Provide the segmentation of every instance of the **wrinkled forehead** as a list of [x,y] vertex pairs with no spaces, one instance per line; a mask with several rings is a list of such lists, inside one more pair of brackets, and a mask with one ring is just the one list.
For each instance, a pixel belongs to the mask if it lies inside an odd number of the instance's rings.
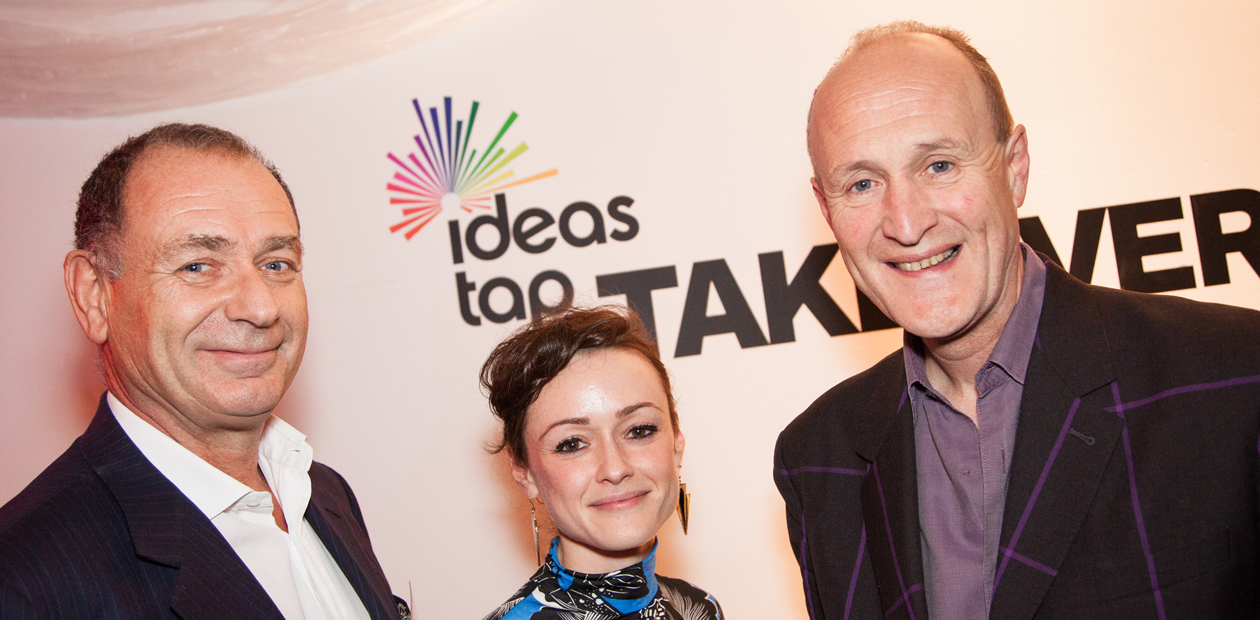
[[130,235],[168,226],[176,218],[202,215],[220,209],[242,216],[266,216],[283,227],[291,226],[296,230],[296,216],[283,189],[266,167],[251,157],[222,150],[197,150],[172,146],[158,146],[147,150],[132,166],[124,185],[122,199],[124,240]]

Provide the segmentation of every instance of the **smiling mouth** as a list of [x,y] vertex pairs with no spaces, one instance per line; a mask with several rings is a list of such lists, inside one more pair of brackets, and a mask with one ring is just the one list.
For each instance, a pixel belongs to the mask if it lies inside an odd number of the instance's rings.
[[646,496],[646,491],[642,493],[634,493],[609,497],[592,504],[593,507],[605,510],[616,510],[634,505],[640,499]]
[[961,246],[953,246],[947,250],[938,254],[916,262],[894,262],[888,263],[900,271],[914,272],[943,263],[950,261],[956,256]]
[[242,350],[230,349],[206,349],[207,352],[218,355],[228,357],[251,358],[269,354],[277,351],[278,347],[255,350],[249,349]]

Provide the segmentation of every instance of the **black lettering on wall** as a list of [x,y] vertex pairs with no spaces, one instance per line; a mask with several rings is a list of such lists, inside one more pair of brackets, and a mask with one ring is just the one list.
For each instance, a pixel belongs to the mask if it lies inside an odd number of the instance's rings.
[[[496,208],[495,216],[485,215],[474,218],[467,227],[465,234],[466,245],[470,253],[477,258],[483,260],[493,260],[498,258],[506,252],[511,242],[505,193],[495,194]],[[477,241],[477,231],[483,226],[488,225],[496,230],[499,236],[499,241],[491,250],[482,249]]]
[[448,224],[453,262],[455,264],[462,264],[464,260],[458,220],[450,220]]
[[[524,298],[521,289],[513,280],[500,277],[487,281],[479,294],[479,306],[482,313],[486,318],[495,323],[505,323],[513,319],[526,319]],[[512,304],[507,312],[501,313],[494,310],[490,305],[490,295],[497,288],[504,288],[510,292],[512,299]]]
[[1137,235],[1137,226],[1141,224],[1175,220],[1183,218],[1180,198],[1169,198],[1160,200],[1108,207],[1120,285],[1123,290],[1152,293],[1196,288],[1193,267],[1188,266],[1148,272],[1143,269],[1141,257],[1182,251],[1182,245],[1178,233],[1168,233],[1143,237]]
[[457,272],[456,275],[458,296],[461,316],[466,323],[470,325],[476,326],[481,324],[480,317],[476,316],[472,311],[470,296],[472,291],[476,289],[476,284],[468,281],[465,272]]
[[1034,250],[1046,255],[1051,261],[1062,266],[1062,263],[1038,215],[1019,219],[1019,233],[1023,241]]
[[[531,317],[535,319],[545,314],[570,307],[573,301],[574,295],[573,285],[567,276],[561,272],[554,270],[549,270],[539,273],[531,282],[528,290]],[[562,289],[562,299],[555,305],[547,305],[543,303],[540,294],[541,286],[548,281],[558,282]]]
[[[1075,277],[1086,283],[1091,282],[1106,211],[1105,207],[1078,211],[1069,272]],[[1067,268],[1062,262],[1039,217],[1033,216],[1019,220],[1021,238],[1034,250],[1046,255],[1055,263]]]
[[[525,252],[535,254],[545,252],[555,244],[556,240],[554,236],[547,238],[536,244],[530,243],[530,239],[555,223],[553,216],[545,210],[538,208],[530,208],[520,213],[513,224],[513,237],[517,245]],[[526,229],[525,225],[532,218],[540,221]]]
[[1070,274],[1085,283],[1091,283],[1093,274],[1104,221],[1107,211],[1105,207],[1080,210],[1077,215],[1070,269]]
[[[1191,196],[1191,205],[1205,287],[1230,283],[1226,255],[1232,252],[1239,252],[1255,272],[1260,273],[1260,192],[1250,189],[1237,189]],[[1231,212],[1243,212],[1250,218],[1248,229],[1232,233],[1223,233],[1219,216]]]
[[675,266],[655,268],[596,276],[596,286],[600,297],[625,295],[628,306],[638,314],[655,341],[658,339],[651,293],[655,290],[674,287],[678,285]]
[[770,343],[775,344],[795,341],[793,320],[802,306],[807,307],[831,337],[858,332],[857,328],[821,285],[820,280],[838,251],[838,244],[814,246],[789,284],[787,280],[784,257],[782,251],[758,254],[765,303]]
[[[562,211],[559,221],[560,225],[560,233],[567,243],[575,247],[585,247],[594,243],[606,243],[605,227],[602,215],[595,206],[587,202],[580,201],[571,204]],[[578,237],[572,232],[571,223],[573,216],[579,212],[587,213],[591,217],[593,224],[591,232],[586,237]]]
[[[675,354],[675,358],[701,354],[703,337],[734,332],[741,348],[749,348],[768,344],[751,310],[725,260],[720,259],[695,263],[691,274]],[[725,315],[706,316],[710,284],[716,292],[725,310]]]
[[628,208],[635,202],[632,198],[625,196],[617,196],[609,201],[607,209],[610,218],[627,226],[625,230],[612,230],[608,235],[613,239],[619,241],[628,241],[637,236],[640,226],[636,218],[621,209]]
[[859,312],[859,319],[861,323],[861,331],[868,332],[901,327],[884,314],[860,289],[856,289],[856,293]]

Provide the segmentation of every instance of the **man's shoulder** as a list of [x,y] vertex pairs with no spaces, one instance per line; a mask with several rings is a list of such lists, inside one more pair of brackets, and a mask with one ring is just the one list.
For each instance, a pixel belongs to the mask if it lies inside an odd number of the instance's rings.
[[[72,446],[47,468],[21,492],[0,509],[0,582],[9,582],[15,579],[29,586],[47,579],[56,579],[91,566],[103,568],[102,559],[131,548],[130,531],[116,498],[82,455],[79,440]],[[62,568],[50,572],[55,565]]]
[[1260,361],[1260,349],[1254,345],[1260,340],[1260,312],[1247,308],[1216,303],[1202,302],[1171,295],[1137,293],[1091,285],[1072,280],[1060,290],[1068,296],[1083,295],[1091,301],[1105,330],[1106,345],[1115,353],[1132,352],[1165,353],[1169,359],[1180,356],[1197,361],[1216,359],[1238,361],[1252,359]]
[[313,462],[309,471],[312,488],[312,502],[322,508],[334,511],[353,518],[363,527],[364,521],[361,510],[356,497],[349,484],[342,475],[330,467],[320,462]]
[[109,493],[103,482],[84,458],[80,449],[82,438],[75,442],[10,501],[0,507],[0,537],[9,536],[31,525],[50,527],[67,524],[67,517],[49,519],[49,515],[76,515],[85,507],[99,502],[103,496],[108,497]]
[[353,492],[344,477],[334,469],[323,463],[316,461],[311,464],[308,474],[311,480],[313,492],[317,492],[328,496],[353,499]]
[[1094,298],[1101,310],[1123,312],[1138,318],[1144,318],[1153,322],[1175,322],[1190,317],[1213,318],[1242,327],[1260,328],[1260,311],[1233,305],[1195,300],[1175,295],[1142,293],[1084,283],[1069,277],[1069,286]]
[[901,392],[905,382],[904,361],[902,350],[898,348],[872,367],[837,384],[820,396],[788,425],[780,435],[780,445],[800,446],[824,441],[841,440],[852,435],[854,426],[860,424],[873,407],[883,408],[887,404],[884,397],[894,398]]

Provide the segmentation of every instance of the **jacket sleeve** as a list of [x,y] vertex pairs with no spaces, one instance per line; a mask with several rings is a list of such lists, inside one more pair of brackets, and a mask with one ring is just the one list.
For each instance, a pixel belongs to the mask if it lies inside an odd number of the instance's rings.
[[9,585],[0,585],[0,618],[7,620],[43,620],[47,617],[39,612],[28,597]]
[[774,477],[777,488],[784,500],[788,533],[793,552],[801,569],[801,575],[807,607],[813,620],[824,620],[825,611],[814,585],[816,581],[808,560],[809,552],[804,523],[804,510],[788,468],[785,463],[784,452],[785,437],[781,434],[776,444],[774,456]]

